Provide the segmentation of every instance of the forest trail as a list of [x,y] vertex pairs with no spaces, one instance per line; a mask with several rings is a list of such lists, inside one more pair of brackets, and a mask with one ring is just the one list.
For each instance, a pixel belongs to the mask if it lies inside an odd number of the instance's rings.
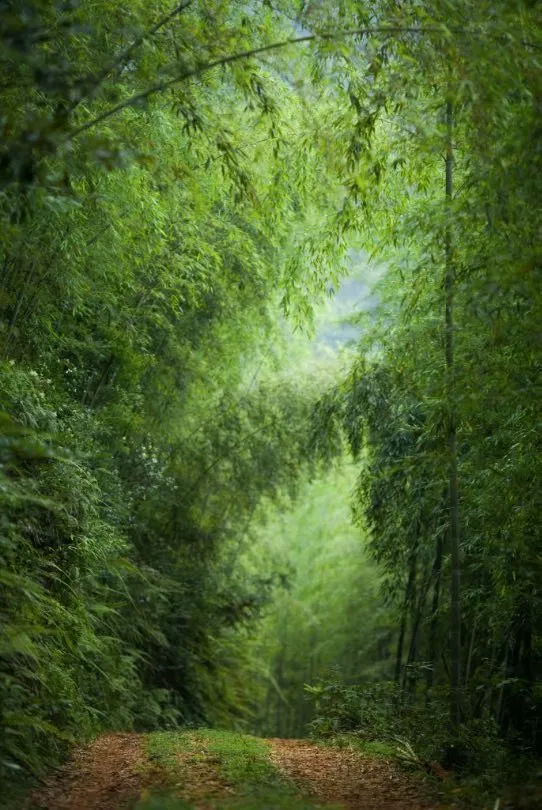
[[144,736],[131,733],[118,734],[105,734],[87,745],[75,749],[69,762],[50,779],[42,790],[37,790],[30,800],[30,808],[43,810],[110,810],[129,805],[134,796],[138,796],[148,781],[148,775],[143,767],[146,761]]
[[444,806],[429,802],[421,784],[388,759],[364,755],[356,751],[320,746],[305,740],[276,739],[262,740],[246,735],[224,732],[199,731],[195,732],[167,732],[149,735],[131,734],[107,734],[75,751],[70,762],[41,789],[33,794],[27,807],[32,810],[202,810],[276,808],[280,810],[310,810],[321,807],[349,810],[428,810]]

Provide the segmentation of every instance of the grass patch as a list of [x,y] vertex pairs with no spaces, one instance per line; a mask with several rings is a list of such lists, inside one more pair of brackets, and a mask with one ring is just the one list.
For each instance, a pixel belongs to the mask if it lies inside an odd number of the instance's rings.
[[193,732],[176,731],[172,732],[154,732],[146,735],[146,752],[150,761],[162,767],[168,772],[176,770],[179,753],[193,753],[195,750],[195,741]]
[[206,799],[207,804],[217,810],[261,810],[317,810],[317,806],[301,795],[294,785],[284,777],[270,761],[270,749],[262,739],[242,734],[211,730],[201,730],[186,732],[166,732],[150,734],[147,739],[147,749],[150,761],[163,769],[171,782],[170,788],[147,792],[136,804],[134,810],[187,810],[194,806],[182,798],[178,798],[175,794],[181,790],[186,777],[186,768],[190,769],[190,762],[209,762],[209,770],[214,769],[227,786],[222,797],[212,796]]
[[361,752],[373,757],[380,757],[388,759],[396,758],[397,753],[397,746],[391,743],[382,741],[375,740],[361,741],[358,742],[358,750]]
[[269,756],[269,747],[262,739],[242,734],[211,730],[203,730],[200,734],[206,745],[207,750],[220,762],[220,771],[229,784],[246,792],[257,790],[264,786],[274,789],[284,787],[284,779],[271,762]]

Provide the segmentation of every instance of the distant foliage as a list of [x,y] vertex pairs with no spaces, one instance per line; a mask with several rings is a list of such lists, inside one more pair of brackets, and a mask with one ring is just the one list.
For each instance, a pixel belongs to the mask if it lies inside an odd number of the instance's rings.
[[258,733],[269,736],[303,737],[319,711],[308,698],[305,688],[334,676],[344,684],[355,684],[361,676],[376,678],[389,675],[392,664],[392,619],[379,594],[380,572],[369,557],[357,529],[352,525],[349,499],[356,471],[345,461],[301,486],[296,503],[281,503],[274,509],[266,508],[266,524],[253,531],[247,557],[282,573],[282,579],[277,581],[273,604],[266,609],[263,620],[253,633],[256,658],[261,664],[254,677],[255,685],[254,726]]

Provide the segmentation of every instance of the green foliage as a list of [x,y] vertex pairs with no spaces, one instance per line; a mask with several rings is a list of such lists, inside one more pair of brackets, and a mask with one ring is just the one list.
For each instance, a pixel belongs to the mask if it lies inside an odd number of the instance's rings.
[[339,681],[306,686],[306,690],[315,704],[316,717],[310,724],[311,733],[320,738],[334,738],[341,734],[353,732],[362,739],[373,742],[390,739],[404,731],[400,715],[401,702],[399,692],[393,683],[383,681],[379,682],[348,686]]

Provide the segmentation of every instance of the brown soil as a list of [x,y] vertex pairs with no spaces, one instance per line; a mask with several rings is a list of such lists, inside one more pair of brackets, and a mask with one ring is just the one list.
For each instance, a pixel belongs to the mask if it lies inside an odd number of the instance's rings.
[[46,786],[33,795],[30,805],[31,810],[94,810],[117,810],[139,795],[143,789],[151,783],[157,781],[157,774],[149,771],[148,767],[142,768],[146,761],[143,747],[145,737],[134,734],[105,734],[88,745],[75,750],[72,758],[65,767],[47,782]]
[[421,786],[390,761],[362,755],[358,752],[344,749],[321,747],[306,741],[274,739],[268,741],[272,749],[271,757],[274,764],[284,773],[316,799],[325,803],[338,804],[349,810],[435,810],[438,806],[420,798]]

